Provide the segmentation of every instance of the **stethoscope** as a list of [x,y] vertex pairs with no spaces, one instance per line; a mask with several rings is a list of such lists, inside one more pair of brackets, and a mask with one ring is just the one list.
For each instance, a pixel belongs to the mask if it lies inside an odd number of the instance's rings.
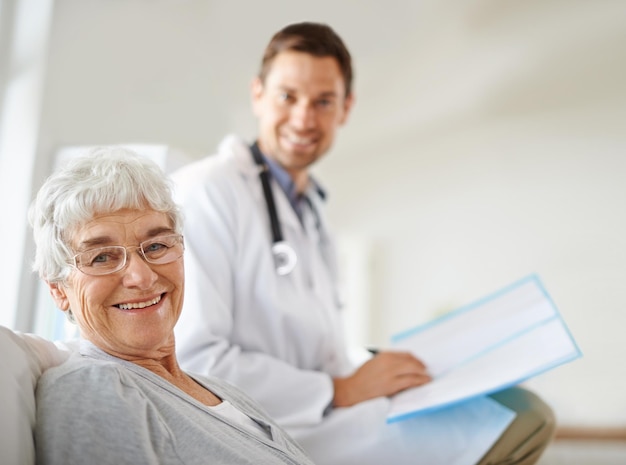
[[253,158],[256,164],[259,168],[259,174],[268,211],[272,235],[272,244],[271,249],[273,256],[276,273],[281,276],[291,273],[295,267],[297,262],[297,256],[295,251],[292,246],[285,242],[283,236],[270,183],[271,174],[256,143],[250,147]]

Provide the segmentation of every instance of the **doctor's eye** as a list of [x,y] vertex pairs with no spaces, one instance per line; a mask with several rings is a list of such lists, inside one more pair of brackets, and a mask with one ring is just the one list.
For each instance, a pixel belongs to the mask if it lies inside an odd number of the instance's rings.
[[290,93],[285,91],[278,94],[278,100],[282,103],[291,103],[295,102],[295,97],[294,95]]
[[323,98],[319,99],[315,102],[317,107],[320,109],[325,110],[333,108],[335,104],[335,99]]

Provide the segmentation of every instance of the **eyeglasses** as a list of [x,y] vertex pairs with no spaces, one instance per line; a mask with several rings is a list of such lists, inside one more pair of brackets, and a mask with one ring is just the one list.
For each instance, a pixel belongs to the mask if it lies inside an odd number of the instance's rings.
[[73,266],[85,274],[93,276],[97,276],[109,274],[122,270],[127,265],[128,250],[139,249],[140,254],[147,263],[154,264],[165,264],[173,262],[183,256],[184,248],[183,236],[178,234],[159,236],[145,241],[136,246],[127,247],[121,246],[111,246],[96,248],[84,251],[77,254],[73,257]]

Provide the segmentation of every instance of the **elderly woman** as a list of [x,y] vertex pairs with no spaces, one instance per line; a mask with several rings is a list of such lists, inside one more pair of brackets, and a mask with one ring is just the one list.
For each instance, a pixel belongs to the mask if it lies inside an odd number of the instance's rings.
[[37,461],[42,464],[107,463],[162,464],[307,464],[311,463],[299,446],[289,437],[252,401],[235,388],[221,381],[191,375],[181,370],[175,355],[174,326],[182,310],[184,282],[183,263],[184,244],[180,217],[165,176],[154,163],[121,148],[103,148],[90,155],[76,159],[45,182],[29,211],[37,247],[35,268],[48,285],[55,303],[79,327],[81,339],[79,351],[63,364],[44,373],[37,387],[37,422],[36,437]]

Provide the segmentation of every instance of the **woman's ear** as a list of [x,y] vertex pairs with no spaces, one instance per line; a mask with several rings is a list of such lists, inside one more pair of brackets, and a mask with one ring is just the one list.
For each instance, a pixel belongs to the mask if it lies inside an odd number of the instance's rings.
[[55,302],[58,308],[66,312],[70,307],[68,298],[63,287],[60,283],[48,283],[47,284],[49,288],[50,294]]

